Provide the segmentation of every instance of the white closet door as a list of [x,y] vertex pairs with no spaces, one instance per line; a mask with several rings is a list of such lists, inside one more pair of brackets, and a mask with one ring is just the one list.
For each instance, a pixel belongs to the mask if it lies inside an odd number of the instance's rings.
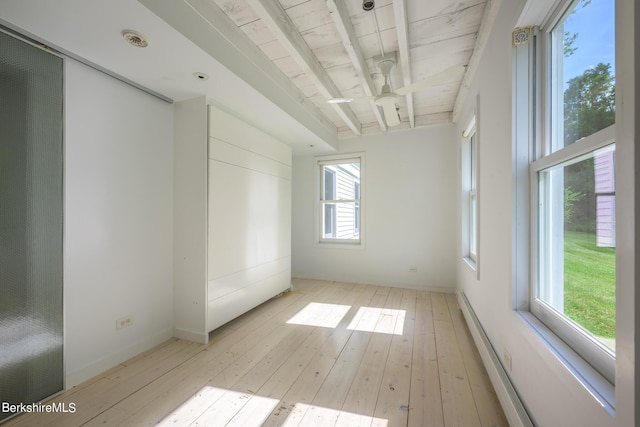
[[291,152],[289,147],[232,116],[212,107],[210,119],[209,157],[208,254],[208,326],[210,331],[290,287],[291,273]]

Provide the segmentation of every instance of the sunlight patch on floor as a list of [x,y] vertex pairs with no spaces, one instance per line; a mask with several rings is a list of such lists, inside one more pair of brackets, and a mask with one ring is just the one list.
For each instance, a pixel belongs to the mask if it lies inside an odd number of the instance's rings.
[[[156,425],[163,426],[190,425],[225,426],[259,427],[273,414],[281,400],[242,392],[209,386],[205,386],[187,400]],[[367,426],[388,427],[388,420],[341,410],[306,404],[297,402],[290,408],[280,427],[305,426],[321,426],[331,425],[347,427]]]
[[203,425],[214,426],[221,425],[234,425],[250,427],[254,426],[258,427],[268,417],[278,404],[279,400],[216,387],[205,386],[156,425],[163,426],[170,426],[189,425],[194,422]]
[[330,304],[311,302],[285,323],[312,326],[334,328],[340,323],[351,307],[347,305]]

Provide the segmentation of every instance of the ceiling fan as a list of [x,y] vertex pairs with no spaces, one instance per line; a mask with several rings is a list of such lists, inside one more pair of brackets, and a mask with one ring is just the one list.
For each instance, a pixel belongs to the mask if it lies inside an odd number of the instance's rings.
[[384,83],[380,91],[380,95],[354,98],[330,98],[326,102],[335,104],[342,103],[346,103],[358,100],[373,100],[375,104],[381,107],[383,111],[387,125],[391,127],[399,125],[400,121],[396,107],[396,101],[398,97],[422,90],[446,81],[458,72],[466,68],[462,65],[454,66],[432,75],[421,81],[399,88],[394,91],[391,90],[390,81],[390,72],[396,63],[394,59],[388,58],[384,58],[376,63],[384,79]]

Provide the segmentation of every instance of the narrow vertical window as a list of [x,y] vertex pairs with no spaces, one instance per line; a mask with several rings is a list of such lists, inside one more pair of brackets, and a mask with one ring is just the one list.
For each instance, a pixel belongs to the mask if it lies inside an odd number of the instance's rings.
[[476,172],[477,168],[476,157],[477,159],[476,150],[476,135],[474,131],[469,140],[469,150],[471,159],[469,164],[470,170],[469,212],[469,222],[468,226],[469,230],[469,256],[475,263],[477,260],[477,203],[476,180]]
[[477,144],[476,121],[474,116],[471,120],[463,133],[462,148],[461,152],[462,172],[462,240],[463,256],[472,267],[477,270],[478,254],[478,207],[477,184]]

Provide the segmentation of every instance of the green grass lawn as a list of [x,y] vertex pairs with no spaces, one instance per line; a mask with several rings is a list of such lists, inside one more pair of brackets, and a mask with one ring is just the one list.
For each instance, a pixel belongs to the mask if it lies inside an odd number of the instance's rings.
[[565,231],[565,241],[564,250],[565,256],[564,271],[565,275],[564,302],[564,310],[566,315],[596,336],[608,338],[615,338],[615,248],[605,248],[597,247],[594,234],[578,232]]

